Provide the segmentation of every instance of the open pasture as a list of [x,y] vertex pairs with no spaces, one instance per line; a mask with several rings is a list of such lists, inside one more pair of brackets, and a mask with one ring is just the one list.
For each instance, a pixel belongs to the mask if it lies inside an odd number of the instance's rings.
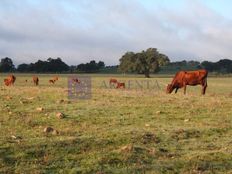
[[[126,89],[113,89],[105,88],[103,83],[107,84],[111,76],[93,75],[92,80],[92,98],[88,100],[69,100],[67,89],[67,75],[59,75],[59,79],[54,85],[47,82],[55,75],[39,75],[39,86],[34,86],[32,82],[32,75],[16,74],[16,84],[12,87],[3,86],[3,75],[1,75],[0,104],[0,173],[103,173],[232,173],[232,77],[208,78],[208,88],[204,97],[200,95],[201,87],[187,87],[187,95],[183,95],[183,88],[176,94],[167,95],[164,90],[167,83],[171,82],[171,78],[152,77],[150,81],[157,80],[160,88],[150,89],[144,87],[138,90],[134,85],[129,90],[127,86],[129,80],[135,81],[147,80],[141,76],[114,77],[126,82]],[[56,134],[44,132],[44,128],[49,126],[57,130]],[[57,113],[63,113],[65,118],[57,118]]]

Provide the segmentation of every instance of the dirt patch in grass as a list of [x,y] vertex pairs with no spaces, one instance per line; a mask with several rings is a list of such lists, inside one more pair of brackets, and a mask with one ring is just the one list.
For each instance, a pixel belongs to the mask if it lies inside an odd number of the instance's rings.
[[177,141],[180,140],[184,139],[199,138],[201,136],[201,132],[199,130],[193,129],[185,129],[187,130],[181,129],[177,129],[179,130],[175,130],[172,134],[171,137],[177,140]]

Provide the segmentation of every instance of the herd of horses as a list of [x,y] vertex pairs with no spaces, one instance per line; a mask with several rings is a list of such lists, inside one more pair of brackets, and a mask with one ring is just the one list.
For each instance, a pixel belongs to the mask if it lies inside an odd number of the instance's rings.
[[[10,86],[14,85],[15,81],[16,81],[16,77],[13,75],[9,75],[8,77],[4,79],[4,82],[5,86]],[[37,86],[39,85],[39,80],[38,76],[32,76],[32,81],[36,87]],[[53,77],[54,78],[48,80],[49,83],[52,84],[56,84],[54,83],[60,79],[58,78],[60,77],[57,76]],[[74,83],[80,83],[80,80],[76,78],[73,78],[72,81]],[[25,82],[27,83],[28,81],[26,78]]]
[[[15,81],[16,81],[16,77],[13,75],[9,75],[8,77],[4,79],[4,82],[5,86],[10,86],[14,85]],[[38,76],[32,76],[32,81],[36,87],[37,86],[39,85],[39,80]],[[58,79],[58,76],[53,77],[55,78],[49,80],[48,82],[54,84],[57,80],[58,82],[59,77]],[[25,82],[27,83],[28,81],[26,78]]]
[[[207,85],[207,78],[208,74],[207,70],[201,69],[203,70],[187,71],[181,71],[177,72],[172,81],[171,84],[168,84],[166,89],[166,93],[172,93],[174,89],[176,94],[179,88],[184,88],[184,94],[186,94],[186,89],[187,85],[193,86],[200,85],[202,86],[202,92],[201,90],[202,95],[204,95],[206,91]],[[116,79],[111,78],[109,81],[110,86],[111,85],[114,85],[115,88],[120,89],[125,89],[126,86],[124,82],[120,82]],[[4,79],[4,84],[7,86],[15,85],[14,84],[17,78],[13,75],[9,75],[8,77]],[[33,76],[32,79],[33,82],[35,86],[39,85],[39,79],[37,76]],[[59,79],[58,76],[53,77],[55,78],[49,80],[49,83],[54,84]],[[71,80],[75,83],[80,83],[80,80],[76,78]]]

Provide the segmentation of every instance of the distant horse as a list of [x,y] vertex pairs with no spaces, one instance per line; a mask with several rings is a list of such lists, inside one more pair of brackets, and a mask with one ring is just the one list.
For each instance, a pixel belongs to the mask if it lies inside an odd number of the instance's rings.
[[117,82],[117,86],[116,87],[117,89],[121,88],[125,89],[125,83],[121,82]]
[[117,79],[112,79],[112,77],[109,81],[110,86],[112,83],[116,84],[118,82]]
[[53,79],[54,81],[58,81],[59,77],[57,76],[56,75]]
[[33,78],[33,83],[37,86],[39,83],[39,78],[36,76],[31,77]]
[[6,86],[9,86],[14,85],[15,80],[16,82],[16,77],[13,75],[9,75],[5,80],[4,78],[4,82]]
[[80,83],[80,80],[77,78],[73,79],[72,78],[72,82],[76,83]]
[[54,84],[56,82],[52,79],[50,79],[49,82],[50,84]]

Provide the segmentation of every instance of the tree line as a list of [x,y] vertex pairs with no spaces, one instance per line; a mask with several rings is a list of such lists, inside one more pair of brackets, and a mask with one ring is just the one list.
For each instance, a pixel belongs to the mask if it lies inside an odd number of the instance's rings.
[[106,66],[103,61],[96,62],[95,60],[90,60],[92,61],[86,63],[82,63],[78,65],[72,65],[70,66],[63,62],[61,58],[49,58],[46,60],[38,60],[37,62],[28,64],[24,63],[17,66],[16,68],[11,58],[6,57],[1,59],[0,64],[0,72],[11,72],[34,73],[87,73],[110,72],[114,72],[116,70],[122,73],[132,73],[143,74],[149,78],[151,73],[156,73],[164,69],[173,69],[176,71],[185,69],[186,70],[191,70],[203,68],[208,70],[209,72],[226,73],[232,73],[232,60],[226,59],[222,59],[217,62],[204,61],[202,62],[190,60],[190,61],[182,60],[184,61],[171,62],[168,56],[164,54],[159,52],[156,48],[149,48],[138,53],[132,52],[126,52],[119,60],[119,65],[115,66]]
[[232,73],[232,60],[228,59],[222,59],[216,62],[205,61],[201,62],[197,61],[190,60],[192,61],[187,61],[185,60],[176,62],[172,62],[167,65],[166,68],[171,68],[173,67],[177,69],[178,70],[188,69],[192,70],[197,69],[205,69],[209,71],[210,72],[219,73],[223,74]]
[[200,66],[206,69],[210,72],[226,73],[232,73],[232,60],[226,59],[222,59],[217,62],[215,62],[203,61]]
[[95,60],[90,61],[90,62],[85,64],[83,63],[76,66],[69,66],[64,62],[63,62],[61,58],[49,58],[45,61],[41,60],[36,61],[38,62],[27,64],[25,63],[21,64],[16,68],[11,58],[5,57],[7,58],[2,58],[0,64],[0,72],[12,72],[31,73],[63,73],[67,72],[73,73],[71,72],[95,73],[99,71],[100,69],[105,67],[105,65],[103,61],[96,62]]

